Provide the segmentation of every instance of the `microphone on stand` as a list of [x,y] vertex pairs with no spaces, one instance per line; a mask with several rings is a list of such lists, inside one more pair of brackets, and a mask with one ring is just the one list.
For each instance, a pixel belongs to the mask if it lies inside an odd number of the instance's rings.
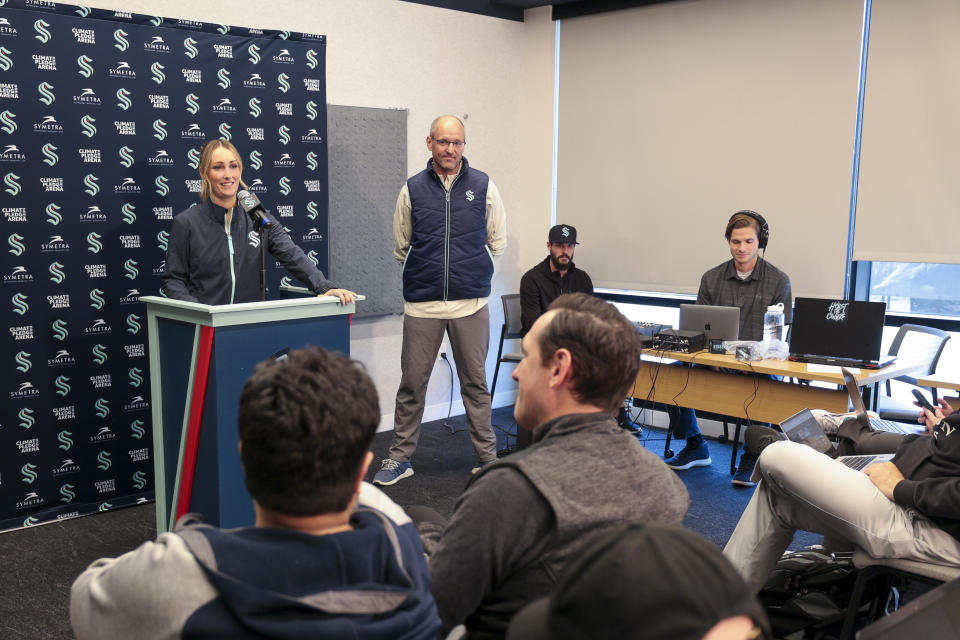
[[257,227],[270,227],[272,223],[259,199],[252,193],[246,190],[242,190],[237,193],[238,202],[245,213],[249,215]]

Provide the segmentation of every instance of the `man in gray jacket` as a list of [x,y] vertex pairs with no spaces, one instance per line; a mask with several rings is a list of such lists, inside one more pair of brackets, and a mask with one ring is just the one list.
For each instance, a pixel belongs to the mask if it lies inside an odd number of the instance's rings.
[[[521,342],[524,358],[512,374],[519,387],[514,415],[520,428],[533,430],[533,445],[484,468],[475,475],[456,504],[453,516],[437,541],[426,533],[432,527],[421,525],[421,533],[430,548],[436,542],[430,561],[433,590],[445,628],[465,623],[470,638],[502,638],[513,615],[526,603],[549,593],[564,566],[590,538],[627,522],[681,523],[690,502],[685,487],[663,462],[617,425],[613,415],[626,396],[638,373],[641,344],[633,325],[609,303],[582,293],[561,295],[536,322]],[[410,516],[422,521],[425,512],[415,509]]]

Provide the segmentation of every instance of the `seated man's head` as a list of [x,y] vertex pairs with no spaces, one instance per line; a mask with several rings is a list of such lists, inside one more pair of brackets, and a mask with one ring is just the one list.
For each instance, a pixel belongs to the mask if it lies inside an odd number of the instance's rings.
[[374,384],[358,362],[313,346],[290,352],[286,358],[266,360],[258,365],[245,385],[241,396],[238,422],[242,459],[248,492],[260,508],[283,515],[299,517],[341,512],[349,509],[372,457],[368,450],[380,419],[378,398]]
[[613,411],[622,404],[634,382],[640,366],[641,341],[634,326],[612,305],[601,299],[581,293],[559,296],[535,323],[522,341],[524,358],[512,374],[518,385],[518,396],[515,408],[515,418],[521,426],[530,429],[547,420],[570,413],[593,411]]
[[590,638],[595,640],[641,638],[648,640],[747,640],[769,636],[767,617],[753,591],[715,545],[697,534],[676,525],[636,523],[625,525],[592,539],[564,569],[550,597],[534,600],[514,617],[507,634],[507,640],[576,640]]

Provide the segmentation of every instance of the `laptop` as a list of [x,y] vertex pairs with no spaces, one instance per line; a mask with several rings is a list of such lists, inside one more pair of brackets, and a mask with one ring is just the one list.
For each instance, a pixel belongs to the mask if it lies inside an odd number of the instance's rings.
[[794,361],[873,369],[880,368],[893,362],[896,356],[880,355],[886,303],[875,302],[806,298],[797,298],[794,306],[790,345],[790,359]]
[[845,368],[841,368],[842,373],[853,410],[856,414],[858,420],[863,426],[868,426],[877,431],[882,431],[906,435],[924,433],[925,429],[924,425],[897,422],[878,418],[870,418],[864,405],[856,379],[852,372]]
[[679,330],[686,331],[704,331],[707,345],[711,339],[719,339],[725,341],[737,341],[739,336],[739,329],[740,309],[735,307],[689,304],[680,304],[679,309]]
[[960,600],[960,578],[949,581],[905,604],[897,611],[876,621],[863,629],[855,636],[859,640],[916,640],[922,638],[932,639],[957,637],[957,631],[960,627],[960,609],[957,605]]
[[[836,456],[836,450],[812,412],[808,409],[804,409],[786,419],[779,425],[788,440],[809,446],[819,452],[832,457]],[[862,470],[870,464],[891,460],[895,454],[878,454],[843,456],[836,457],[836,460],[855,470]]]

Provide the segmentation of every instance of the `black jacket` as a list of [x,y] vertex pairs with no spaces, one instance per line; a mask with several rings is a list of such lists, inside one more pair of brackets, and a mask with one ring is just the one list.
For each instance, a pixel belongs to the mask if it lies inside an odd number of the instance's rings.
[[550,270],[549,255],[541,263],[529,270],[523,275],[520,285],[522,334],[525,335],[539,316],[543,314],[554,300],[562,294],[580,292],[593,295],[593,285],[591,279],[584,271],[577,269],[572,261],[566,275],[561,277],[559,273]]
[[920,435],[906,436],[896,452],[893,462],[906,479],[899,482],[894,489],[894,499],[899,506],[914,508],[929,518],[953,537],[960,541],[960,412],[949,416],[933,429],[932,436]]
[[[174,217],[168,247],[164,280],[166,293],[169,298],[213,305],[260,301],[260,256],[259,239],[252,220],[237,206],[231,219],[229,237],[224,231],[226,209],[207,200],[192,206]],[[281,224],[275,221],[267,230],[268,251],[295,277],[312,291],[319,294],[338,286],[326,279],[299,247],[295,245]]]

